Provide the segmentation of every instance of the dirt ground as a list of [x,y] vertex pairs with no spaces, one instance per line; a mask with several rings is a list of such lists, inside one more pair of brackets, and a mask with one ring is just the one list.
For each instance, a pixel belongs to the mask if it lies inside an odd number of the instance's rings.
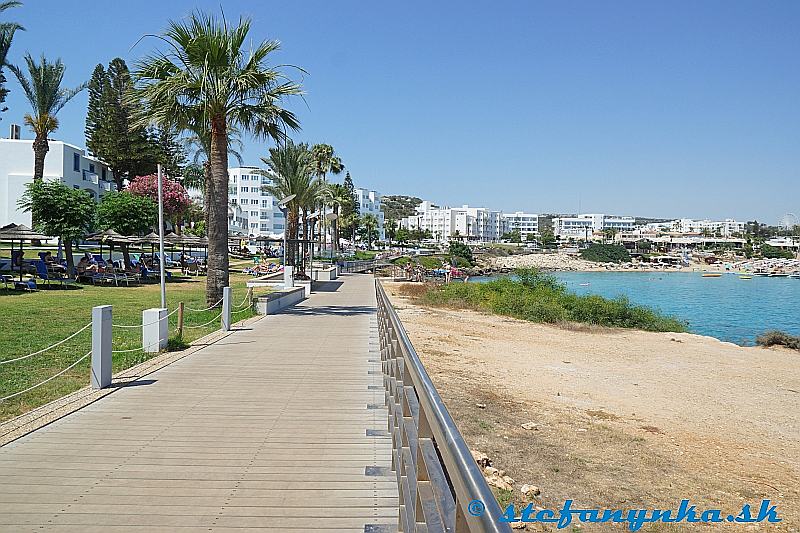
[[[566,498],[583,508],[647,508],[676,509],[682,499],[688,499],[700,509],[716,509],[735,514],[745,502],[757,509],[762,499],[771,499],[783,521],[776,525],[717,524],[709,526],[645,526],[641,531],[726,530],[800,531],[800,353],[779,349],[745,348],[698,335],[591,328],[577,325],[557,327],[460,310],[422,308],[403,296],[400,284],[385,284],[412,341],[471,449],[487,453],[495,465],[516,480],[511,498],[521,503],[521,484],[535,484],[541,491],[534,504],[549,509],[560,508]],[[601,531],[603,527],[589,523],[582,530]],[[542,526],[529,524],[528,530],[542,530]],[[526,423],[536,424],[533,429],[522,429]],[[501,504],[510,496],[500,493]]]

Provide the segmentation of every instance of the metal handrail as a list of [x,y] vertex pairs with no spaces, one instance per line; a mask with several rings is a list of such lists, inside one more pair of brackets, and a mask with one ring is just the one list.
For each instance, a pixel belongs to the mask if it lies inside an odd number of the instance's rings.
[[[511,532],[508,523],[499,521],[503,513],[473,456],[451,417],[416,352],[380,281],[376,279],[380,343],[387,404],[389,408],[389,430],[392,434],[393,450],[392,470],[397,474],[400,497],[400,525],[403,532],[415,531],[419,523],[425,523],[425,531]],[[471,504],[476,500],[483,504],[482,512],[477,512]]]
[[374,260],[363,260],[347,261],[343,261],[339,263],[340,268],[340,272],[345,273],[350,273],[374,268],[377,264],[377,261],[373,259]]

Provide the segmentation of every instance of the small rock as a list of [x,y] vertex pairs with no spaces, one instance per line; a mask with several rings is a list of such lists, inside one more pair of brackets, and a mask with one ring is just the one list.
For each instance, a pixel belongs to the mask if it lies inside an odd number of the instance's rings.
[[488,406],[484,403],[476,403],[475,406],[480,409],[484,409]]
[[538,424],[531,422],[527,422],[522,424],[521,423],[521,427],[526,430],[538,430]]
[[527,528],[527,523],[523,522],[512,522],[510,525],[511,529],[516,530],[523,530]]
[[513,479],[507,476],[502,477],[495,473],[486,478],[487,483],[500,489],[509,491],[513,491]]
[[586,432],[589,431],[585,428],[579,428],[575,431],[580,432]]
[[488,455],[482,452],[478,451],[470,450],[477,464],[483,468],[491,466],[492,462],[488,456]]
[[525,498],[531,499],[532,497],[540,495],[541,493],[540,489],[536,485],[523,484],[520,491]]
[[485,467],[484,468],[484,474],[485,476],[502,475],[499,470],[493,467],[489,466]]

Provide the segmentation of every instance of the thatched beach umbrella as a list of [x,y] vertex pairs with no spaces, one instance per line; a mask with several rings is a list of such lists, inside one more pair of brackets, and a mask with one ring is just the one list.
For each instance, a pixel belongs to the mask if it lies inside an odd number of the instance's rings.
[[144,244],[151,244],[151,257],[154,258],[154,247],[160,243],[160,236],[154,232],[151,231],[150,233],[142,237],[136,238],[136,243],[141,245]]
[[114,244],[126,244],[136,242],[135,238],[124,236],[111,229],[106,229],[106,230],[87,236],[84,240],[91,242],[97,242],[101,245],[100,254],[102,259],[102,247],[105,242],[109,245],[109,261],[113,262],[112,253]]
[[[19,240],[20,244],[19,251],[21,255],[23,250],[23,245],[25,241],[40,241],[49,239],[49,237],[41,234],[24,225],[13,223],[0,228],[0,241],[10,241],[12,246],[11,249],[11,260],[12,258],[11,270],[13,273],[14,251],[14,242]],[[19,274],[20,281],[22,281],[22,261],[20,257]]]

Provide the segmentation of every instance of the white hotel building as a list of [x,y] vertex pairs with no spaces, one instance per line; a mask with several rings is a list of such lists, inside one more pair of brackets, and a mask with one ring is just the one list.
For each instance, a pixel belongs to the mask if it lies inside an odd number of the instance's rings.
[[[50,140],[44,168],[43,179],[50,181],[59,181],[76,189],[84,190],[97,200],[107,192],[117,190],[109,168],[97,159],[86,155],[85,150],[61,141]],[[0,227],[11,223],[31,225],[31,214],[18,209],[17,203],[24,193],[26,184],[33,182],[34,154],[32,148],[33,140],[0,139]]]
[[660,231],[683,234],[691,234],[728,237],[732,237],[735,234],[744,234],[746,231],[746,223],[737,221],[733,219],[726,219],[721,221],[685,219],[679,219],[667,222],[647,224],[647,228],[654,231]]
[[625,232],[632,231],[635,226],[635,217],[626,217],[613,216],[602,214],[580,214],[574,217],[559,217],[553,218],[553,232],[556,237],[567,238],[591,238],[594,233],[606,230],[615,230],[619,232]]
[[481,208],[465,206],[455,208],[438,206],[428,201],[424,201],[416,208],[417,214],[400,220],[400,226],[409,229],[418,229],[431,232],[434,240],[444,242],[457,238],[464,238],[468,240],[487,241],[498,241],[505,231],[506,223],[502,212]]
[[529,235],[538,236],[539,232],[539,215],[530,213],[518,212],[513,213],[505,213],[503,216],[505,223],[505,232],[519,232],[523,241],[527,240]]
[[355,188],[356,201],[358,202],[361,216],[368,214],[372,214],[378,220],[378,227],[377,229],[379,236],[378,240],[385,240],[384,212],[381,209],[381,194],[375,191],[362,188]]

